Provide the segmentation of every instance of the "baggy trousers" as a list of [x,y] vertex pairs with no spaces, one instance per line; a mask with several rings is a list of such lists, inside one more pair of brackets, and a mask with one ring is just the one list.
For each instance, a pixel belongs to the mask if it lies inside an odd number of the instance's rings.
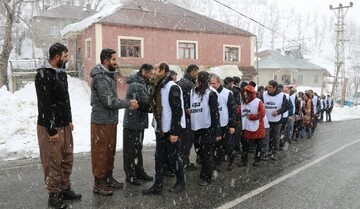
[[49,142],[49,136],[45,127],[38,125],[37,128],[37,132],[40,154],[41,162],[43,167],[45,184],[47,189],[49,193],[55,193],[59,192],[64,189],[71,187],[70,176],[72,172],[73,160],[73,138],[72,131],[70,125],[63,127],[58,128],[59,141],[55,142]]
[[112,173],[114,166],[114,160],[116,148],[117,124],[99,124],[91,123],[91,152],[92,168],[93,176],[99,179],[103,179]]

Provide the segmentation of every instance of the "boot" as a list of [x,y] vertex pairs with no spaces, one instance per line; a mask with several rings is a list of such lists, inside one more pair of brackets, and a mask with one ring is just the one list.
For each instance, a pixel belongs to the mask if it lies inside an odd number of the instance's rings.
[[68,189],[64,189],[61,193],[61,196],[63,200],[77,200],[81,199],[82,195],[81,194],[77,194],[70,188],[66,188]]
[[49,193],[48,206],[52,208],[59,209],[64,209],[68,208],[68,205],[64,203],[62,199],[61,198],[61,194],[59,193]]
[[99,179],[95,177],[95,184],[93,190],[94,193],[97,193],[103,196],[109,196],[113,194],[113,191],[107,186],[107,182],[106,178],[102,179]]
[[154,178],[153,177],[148,175],[146,172],[143,171],[138,174],[138,179],[140,179],[146,181],[153,181]]
[[230,158],[229,161],[228,167],[227,170],[229,171],[233,170],[234,166],[234,158]]
[[108,176],[106,180],[107,180],[107,186],[110,187],[118,189],[122,189],[124,185],[124,184],[119,182],[113,178],[112,171],[109,175],[108,173]]
[[185,188],[185,182],[176,182],[176,184],[171,188],[170,188],[169,192],[174,193],[178,193],[184,190]]
[[157,186],[154,184],[153,186],[147,189],[143,190],[142,189],[142,194],[145,195],[161,195],[162,193],[162,187]]

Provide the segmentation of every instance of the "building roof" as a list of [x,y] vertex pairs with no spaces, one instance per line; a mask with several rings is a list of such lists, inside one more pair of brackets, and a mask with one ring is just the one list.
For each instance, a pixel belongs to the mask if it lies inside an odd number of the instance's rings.
[[44,17],[60,19],[72,19],[81,20],[93,15],[97,13],[97,11],[89,9],[84,9],[84,7],[79,6],[61,5],[59,6],[57,6],[44,12],[39,15],[40,17]]
[[[237,35],[249,37],[254,35],[242,29],[232,26],[185,9],[167,2],[152,0],[133,0],[119,7],[114,12],[105,14],[96,18],[90,17],[88,18],[94,21],[92,23],[98,23],[114,25],[121,25],[137,27],[145,27],[170,30],[176,30],[193,32],[210,33],[234,35]],[[76,32],[72,29],[80,27],[73,26],[69,29],[63,31],[64,36],[65,35],[70,32]],[[76,31],[80,31],[86,28],[84,28]]]
[[266,50],[261,52],[260,53],[259,51],[258,56],[260,59],[258,63],[259,69],[279,69],[300,70],[314,70],[325,71],[330,77],[330,73],[324,68],[314,64],[310,62],[305,59],[301,59],[296,56],[287,55],[283,55],[280,51],[274,50]]

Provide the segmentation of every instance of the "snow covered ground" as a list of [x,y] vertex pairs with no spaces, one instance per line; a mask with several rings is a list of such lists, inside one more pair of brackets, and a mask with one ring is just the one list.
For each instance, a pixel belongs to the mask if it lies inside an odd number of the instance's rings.
[[[26,85],[24,88],[14,93],[8,92],[4,86],[0,90],[0,160],[9,160],[29,158],[36,158],[39,154],[36,132],[37,112],[37,101],[34,83]],[[72,109],[74,128],[74,153],[90,152],[90,116],[91,112],[90,99],[90,89],[86,82],[79,79],[69,77],[69,89]],[[343,107],[345,108],[335,107],[332,116],[333,121],[337,121],[355,118],[360,118],[360,107]],[[155,145],[155,137],[153,129],[149,123],[149,128],[145,132],[145,136],[144,145]],[[122,128],[123,110],[121,110],[119,117],[117,150],[122,150]],[[153,120],[151,114],[149,121]]]

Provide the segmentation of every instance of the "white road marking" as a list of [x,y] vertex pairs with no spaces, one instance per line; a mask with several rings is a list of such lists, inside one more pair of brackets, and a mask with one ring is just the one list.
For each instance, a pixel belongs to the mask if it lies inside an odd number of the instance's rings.
[[267,184],[244,195],[232,201],[218,207],[217,209],[226,209],[231,208],[254,196],[255,196],[264,191],[284,181],[291,177],[308,168],[314,165],[344,149],[350,146],[360,142],[360,139],[345,145],[321,157],[310,163],[291,172]]

